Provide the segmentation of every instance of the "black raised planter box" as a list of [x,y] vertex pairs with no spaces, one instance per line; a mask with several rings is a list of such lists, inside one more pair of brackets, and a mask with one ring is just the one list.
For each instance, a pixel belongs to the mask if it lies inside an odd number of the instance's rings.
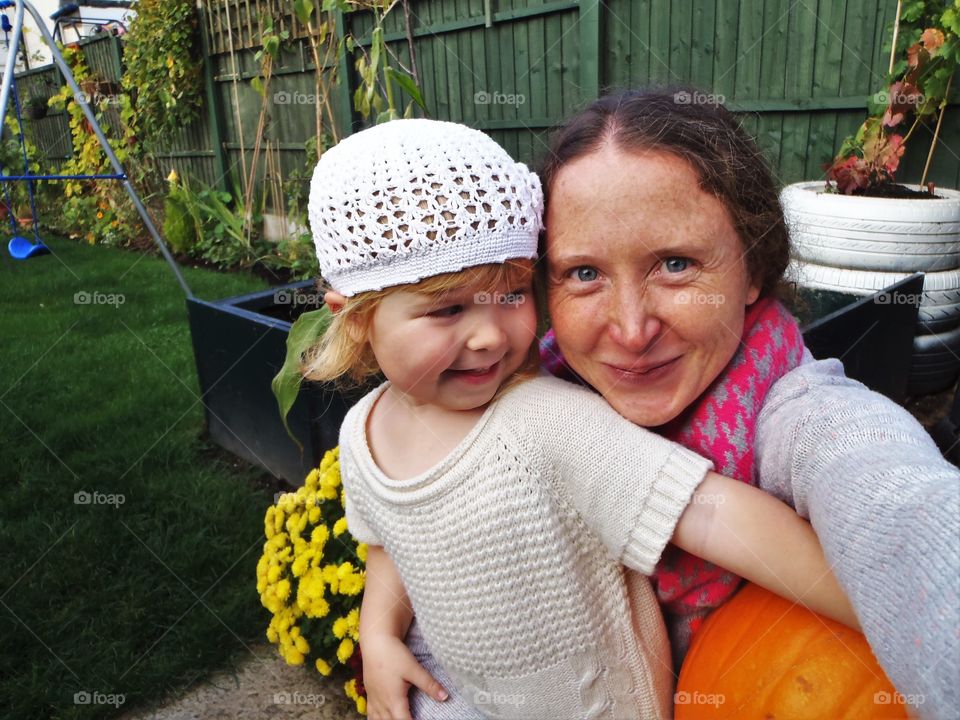
[[[304,446],[302,454],[286,432],[281,422],[277,403],[271,389],[271,380],[283,365],[286,354],[286,341],[292,321],[303,311],[317,308],[314,281],[306,281],[255,293],[211,302],[188,297],[187,304],[195,357],[209,435],[215,443],[295,485],[301,485],[309,471],[318,466],[324,452],[337,445],[339,428],[346,411],[356,398],[346,398],[330,386],[306,382],[288,416],[289,427]],[[305,304],[292,300],[308,300]]]
[[[302,454],[283,428],[270,382],[285,361],[287,336],[293,320],[303,311],[318,308],[313,280],[212,302],[189,298],[187,304],[195,356],[210,438],[219,445],[295,485],[301,485],[308,472],[318,465],[325,451],[337,445],[339,428],[348,407],[362,395],[363,389],[347,397],[330,386],[306,382],[287,419],[291,429],[305,447]],[[840,357],[849,376],[901,403],[905,396],[917,307],[877,302],[875,296],[863,298],[826,291],[801,291],[802,305],[794,310],[807,319],[803,329],[805,342],[815,358]],[[914,276],[886,290],[919,296],[922,289],[922,276]]]
[[901,404],[905,400],[913,350],[913,338],[916,331],[917,304],[890,303],[888,298],[919,298],[923,288],[923,275],[916,274],[870,296],[860,297],[831,291],[802,289],[798,292],[800,303],[793,311],[806,323],[803,327],[804,342],[816,359],[837,358],[843,363],[846,375]]

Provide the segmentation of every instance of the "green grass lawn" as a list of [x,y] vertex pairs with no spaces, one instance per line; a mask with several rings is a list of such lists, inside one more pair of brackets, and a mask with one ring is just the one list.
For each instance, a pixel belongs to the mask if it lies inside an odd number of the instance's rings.
[[[272,497],[256,480],[261,473],[243,464],[237,466],[202,439],[203,420],[183,294],[170,269],[159,258],[53,238],[49,243],[55,255],[20,261],[11,261],[4,245],[0,262],[0,627],[0,696],[8,718],[104,718],[157,699],[169,689],[191,683],[263,634],[267,617],[255,593],[255,568],[262,542],[262,516]],[[185,275],[199,298],[216,299],[265,287],[253,276],[186,269]],[[76,293],[86,293],[100,301],[119,300],[113,304],[78,303]],[[88,493],[93,503],[77,503],[76,493]]]

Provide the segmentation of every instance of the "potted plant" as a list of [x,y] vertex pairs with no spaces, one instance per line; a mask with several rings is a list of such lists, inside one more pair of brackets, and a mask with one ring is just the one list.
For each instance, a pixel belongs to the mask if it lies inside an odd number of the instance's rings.
[[41,95],[29,96],[23,106],[26,116],[32,120],[36,120],[41,119],[47,115],[49,104],[49,97]]
[[34,220],[32,211],[29,202],[20,202],[14,206],[14,215],[16,218],[19,225],[24,228],[28,228],[32,227]]
[[[790,229],[794,258],[790,273],[801,287],[831,290],[866,296],[890,286],[914,272],[926,273],[916,329],[919,336],[935,333],[937,337],[914,341],[914,365],[911,371],[911,394],[919,394],[950,385],[960,368],[960,361],[930,356],[933,346],[960,354],[960,191],[936,187],[928,178],[960,56],[960,6],[953,0],[900,0],[892,32],[889,72],[884,89],[873,96],[867,117],[855,134],[844,140],[835,158],[825,166],[825,180],[789,184],[780,196]],[[907,147],[927,149],[926,163],[919,184],[898,183],[896,175]],[[890,296],[891,303],[909,300]],[[929,146],[919,139],[933,136]],[[930,132],[918,132],[925,125]]]

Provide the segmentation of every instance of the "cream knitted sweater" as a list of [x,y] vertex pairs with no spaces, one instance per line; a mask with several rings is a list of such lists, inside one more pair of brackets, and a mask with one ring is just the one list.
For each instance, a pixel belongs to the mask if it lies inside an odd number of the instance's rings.
[[672,714],[673,677],[663,619],[648,581],[635,573],[627,586],[621,564],[645,573],[652,571],[692,493],[712,465],[702,457],[626,421],[591,391],[550,377],[540,377],[513,388],[489,406],[467,437],[439,465],[414,478],[400,481],[387,478],[374,463],[366,441],[366,418],[386,384],[367,395],[348,413],[341,430],[341,466],[350,532],[360,541],[383,546],[399,569],[430,650],[454,679],[461,694],[489,718],[669,718]]

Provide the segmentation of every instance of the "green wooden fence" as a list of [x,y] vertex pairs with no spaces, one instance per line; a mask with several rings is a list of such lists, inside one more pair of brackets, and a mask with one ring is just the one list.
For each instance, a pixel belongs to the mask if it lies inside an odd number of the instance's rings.
[[[543,156],[550,128],[605,90],[653,84],[693,84],[704,92],[689,101],[720,100],[740,115],[784,183],[822,177],[822,169],[842,140],[861,123],[869,95],[882,89],[890,50],[883,48],[897,3],[890,0],[609,0],[417,0],[410,3],[417,70],[430,117],[462,122],[487,131],[518,159],[535,164]],[[183,132],[162,154],[162,160],[211,184],[228,184],[224,177],[240,178],[250,158],[262,98],[249,86],[258,69],[254,60],[261,12],[271,12],[292,35],[270,83],[268,121],[262,135],[272,161],[260,161],[258,174],[266,182],[305,169],[304,143],[314,134],[314,72],[299,24],[291,16],[290,3],[277,0],[203,0],[201,9],[208,79],[207,114]],[[960,187],[960,125],[955,91],[930,177],[941,186]],[[336,60],[347,78],[333,98],[341,132],[360,127],[349,102],[353,86],[352,57]],[[911,144],[902,178],[915,181],[920,177],[931,133],[923,130]],[[393,11],[385,29],[389,46],[407,63],[411,62],[401,10]],[[369,36],[372,16],[360,12],[343,15],[340,22],[360,37]]]

